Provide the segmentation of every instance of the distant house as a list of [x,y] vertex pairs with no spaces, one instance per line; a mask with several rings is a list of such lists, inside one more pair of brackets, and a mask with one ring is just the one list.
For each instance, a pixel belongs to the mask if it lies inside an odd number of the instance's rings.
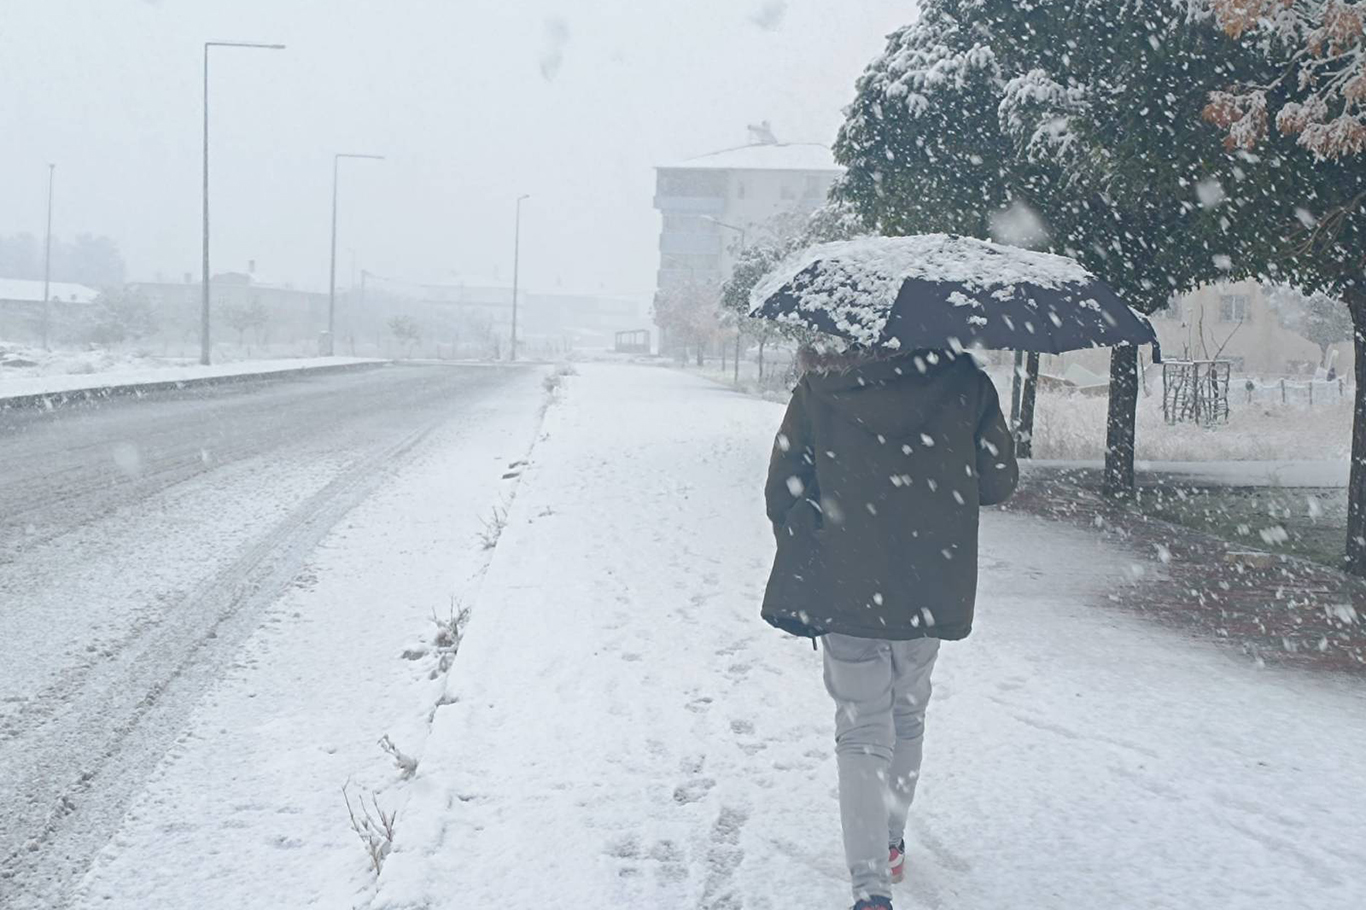
[[[1213,284],[1173,300],[1169,306],[1153,315],[1152,321],[1161,342],[1163,356],[1169,359],[1222,359],[1230,361],[1234,373],[1264,376],[1312,374],[1323,356],[1318,345],[1286,327],[1282,313],[1270,304],[1262,287],[1254,281]],[[1059,356],[1044,356],[1040,368],[1053,375],[1063,375],[1069,365],[1076,364],[1108,376],[1108,351],[1081,351]],[[1329,355],[1340,376],[1353,376],[1353,346],[1349,339],[1330,346]]]
[[44,304],[44,281],[0,278],[0,340],[24,343],[36,343],[43,337],[45,317],[53,328],[84,318],[100,295],[98,290],[82,285],[63,282],[51,282],[48,287],[48,302]]

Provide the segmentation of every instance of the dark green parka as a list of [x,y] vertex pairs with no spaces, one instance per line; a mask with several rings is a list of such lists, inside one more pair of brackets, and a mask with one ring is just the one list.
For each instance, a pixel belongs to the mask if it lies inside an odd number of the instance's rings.
[[956,641],[971,632],[976,589],[979,507],[1003,502],[1016,489],[1018,470],[1011,437],[992,382],[970,357],[920,352],[890,359],[866,361],[826,372],[809,371],[795,390],[774,447],[766,489],[767,511],[777,538],[777,553],[764,601],[763,616],[775,626],[798,635],[833,633],[892,640],[930,637]]

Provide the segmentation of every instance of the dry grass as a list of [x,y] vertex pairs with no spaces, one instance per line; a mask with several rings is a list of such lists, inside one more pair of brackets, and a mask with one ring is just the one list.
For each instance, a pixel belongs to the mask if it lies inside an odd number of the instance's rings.
[[493,507],[490,519],[481,519],[482,530],[477,534],[483,549],[490,550],[496,548],[502,533],[506,527],[508,514],[506,508]]
[[397,809],[386,813],[379,804],[377,794],[370,794],[370,806],[366,805],[366,797],[362,793],[357,799],[360,815],[352,805],[348,790],[349,782],[342,789],[352,829],[361,840],[376,876],[380,875],[385,860],[391,851],[394,844]]
[[403,779],[409,779],[415,774],[418,767],[418,760],[400,750],[386,733],[378,742],[379,748],[393,758],[395,765],[400,771]]
[[[1172,461],[1321,460],[1347,458],[1350,452],[1352,401],[1350,396],[1311,407],[1305,405],[1239,401],[1239,395],[1232,396],[1230,421],[1210,428],[1190,423],[1168,425],[1163,418],[1159,393],[1148,396],[1140,396],[1136,425],[1137,455],[1138,459]],[[1035,429],[1035,457],[1042,459],[1093,460],[1104,458],[1107,398],[1071,393],[1039,392]],[[1001,388],[1008,407],[1008,387]]]

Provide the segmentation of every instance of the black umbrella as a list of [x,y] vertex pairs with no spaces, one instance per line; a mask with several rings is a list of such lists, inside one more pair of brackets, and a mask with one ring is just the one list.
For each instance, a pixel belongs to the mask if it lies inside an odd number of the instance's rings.
[[1058,353],[1086,348],[1144,344],[1158,344],[1149,319],[1130,308],[1105,284],[1072,259],[952,235],[934,234],[889,238],[870,238],[817,245],[783,262],[754,289],[750,316],[796,325],[865,345],[907,350],[979,348]]

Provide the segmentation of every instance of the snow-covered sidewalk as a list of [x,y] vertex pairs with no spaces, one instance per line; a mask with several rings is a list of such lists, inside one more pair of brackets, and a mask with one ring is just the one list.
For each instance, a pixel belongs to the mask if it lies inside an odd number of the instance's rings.
[[[757,608],[773,550],[759,491],[781,407],[738,395],[698,378],[659,368],[584,365],[552,412],[492,563],[397,821],[397,838],[372,905],[386,909],[635,907],[787,910],[848,907],[836,809],[832,708],[821,686],[819,654],[761,624]],[[1197,643],[1107,605],[1114,586],[1138,584],[1163,568],[1071,528],[1024,516],[992,513],[985,517],[978,628],[970,640],[943,648],[930,707],[924,781],[913,815],[908,883],[897,890],[898,908],[1339,908],[1365,906],[1366,804],[1366,688],[1335,678],[1258,668],[1232,652]]]
[[45,396],[57,396],[87,393],[102,393],[124,388],[199,383],[322,369],[334,369],[385,362],[371,359],[344,357],[315,357],[244,361],[209,365],[166,364],[129,369],[115,369],[105,372],[0,376],[0,405],[8,400]]

